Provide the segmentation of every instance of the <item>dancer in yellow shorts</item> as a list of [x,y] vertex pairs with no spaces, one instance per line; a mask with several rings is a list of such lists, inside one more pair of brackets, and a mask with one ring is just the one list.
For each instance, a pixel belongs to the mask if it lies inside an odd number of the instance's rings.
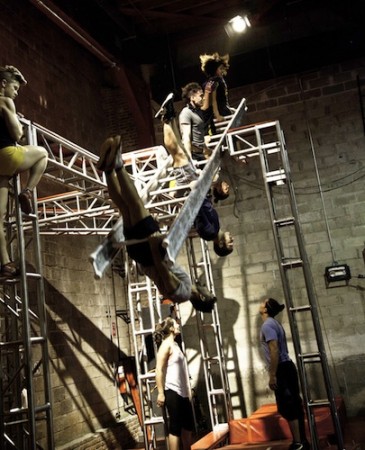
[[32,197],[32,189],[34,189],[40,180],[47,165],[48,157],[47,152],[43,147],[28,145],[21,146],[17,144],[23,136],[23,129],[18,119],[14,102],[14,100],[17,96],[21,85],[25,85],[26,81],[20,71],[13,66],[0,67],[0,261],[1,265],[0,276],[10,277],[16,276],[19,272],[15,264],[10,260],[4,228],[4,221],[7,211],[9,187],[9,180],[15,175],[29,170],[29,175],[25,189],[19,195],[19,200],[22,211],[26,214],[33,214]]

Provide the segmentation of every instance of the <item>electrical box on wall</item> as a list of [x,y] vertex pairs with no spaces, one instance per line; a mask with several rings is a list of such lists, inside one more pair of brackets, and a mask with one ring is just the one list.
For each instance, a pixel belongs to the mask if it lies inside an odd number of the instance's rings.
[[332,287],[338,287],[339,285],[337,284],[334,286],[330,286],[331,283],[341,283],[340,285],[348,285],[348,283],[351,278],[351,273],[350,268],[347,264],[328,266],[325,269],[325,273],[324,275],[327,288]]

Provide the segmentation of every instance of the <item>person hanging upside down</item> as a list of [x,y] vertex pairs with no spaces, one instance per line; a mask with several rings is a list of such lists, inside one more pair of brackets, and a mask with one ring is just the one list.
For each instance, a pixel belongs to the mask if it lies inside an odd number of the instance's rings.
[[127,254],[136,262],[142,270],[155,284],[162,295],[178,303],[190,300],[195,309],[205,312],[211,312],[216,301],[216,297],[203,287],[192,283],[188,274],[179,265],[168,266],[165,260],[165,250],[162,245],[163,238],[158,225],[144,205],[138,193],[134,184],[124,166],[121,154],[122,142],[121,137],[117,135],[106,139],[101,146],[100,153],[100,158],[97,165],[99,169],[105,172],[109,194],[119,210],[123,219],[125,240],[144,240],[142,242],[127,246]]
[[[162,116],[163,125],[164,143],[167,150],[173,159],[173,170],[172,174],[176,181],[176,186],[183,186],[195,182],[199,177],[199,170],[196,169],[188,153],[179,139],[179,133],[176,122],[171,99],[165,103],[166,113]],[[200,209],[194,222],[194,226],[199,236],[204,240],[209,241],[213,241],[215,253],[219,256],[228,256],[233,250],[233,239],[230,231],[223,231],[220,227],[220,223],[218,213],[212,204],[212,200],[207,196],[204,200]],[[229,191],[229,185],[221,179],[219,183],[215,183],[213,191],[215,199],[220,200],[227,198]]]

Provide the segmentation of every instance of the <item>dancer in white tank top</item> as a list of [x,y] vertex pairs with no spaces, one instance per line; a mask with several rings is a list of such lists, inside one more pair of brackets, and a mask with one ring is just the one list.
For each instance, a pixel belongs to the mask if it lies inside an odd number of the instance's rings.
[[156,372],[156,381],[158,392],[157,405],[161,407],[166,407],[169,415],[169,450],[179,450],[181,441],[183,450],[190,450],[191,442],[191,436],[194,426],[193,413],[190,398],[190,388],[184,355],[179,346],[175,341],[176,336],[180,335],[180,326],[173,318],[167,318],[157,326],[154,335],[155,342],[159,348],[157,355]]

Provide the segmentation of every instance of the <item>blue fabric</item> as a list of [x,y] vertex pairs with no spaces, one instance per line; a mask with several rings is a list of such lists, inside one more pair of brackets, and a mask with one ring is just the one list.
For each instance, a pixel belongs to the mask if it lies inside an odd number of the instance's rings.
[[205,198],[201,207],[194,222],[194,227],[196,228],[197,232],[202,239],[208,241],[214,240],[217,236],[220,228],[219,218],[217,213],[213,206],[211,201],[209,198]]
[[282,326],[275,318],[269,317],[264,322],[261,327],[260,338],[266,361],[269,365],[270,361],[270,356],[268,344],[269,341],[275,340],[278,342],[279,354],[279,363],[287,361],[291,361],[288,352],[286,337],[284,328]]

